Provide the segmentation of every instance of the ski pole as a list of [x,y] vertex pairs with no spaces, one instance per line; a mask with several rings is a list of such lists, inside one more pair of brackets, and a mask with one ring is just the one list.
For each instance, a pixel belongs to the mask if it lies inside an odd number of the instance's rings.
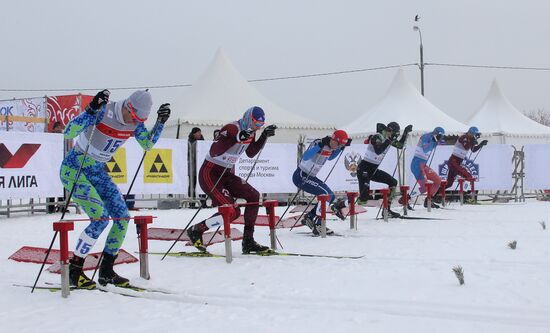
[[[98,121],[101,110],[97,110],[97,114],[94,123],[86,148],[83,154],[83,158],[76,175],[75,180],[65,204],[63,208],[62,215],[60,221],[63,220],[68,208],[71,199],[79,180],[88,152],[92,139],[95,133],[97,121]],[[56,230],[55,232],[40,269],[35,281],[31,290],[32,294],[38,282],[44,267],[46,263],[54,243],[58,233]]]
[[[338,162],[344,151],[346,146],[344,146],[342,150],[338,155],[338,157],[336,160],[336,161],[327,175],[324,180],[323,183],[326,183],[331,174],[338,163]],[[302,213],[291,228],[290,229],[291,232],[293,229],[297,224],[303,216],[311,204],[312,202],[316,197],[315,194],[310,201],[308,203],[306,207]]]

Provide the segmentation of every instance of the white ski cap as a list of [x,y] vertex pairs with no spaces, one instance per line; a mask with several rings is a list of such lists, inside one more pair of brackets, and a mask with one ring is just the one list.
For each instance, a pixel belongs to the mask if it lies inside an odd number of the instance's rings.
[[133,93],[125,100],[125,104],[130,103],[135,110],[137,116],[141,119],[147,119],[150,113],[153,103],[151,93],[147,90],[138,90]]

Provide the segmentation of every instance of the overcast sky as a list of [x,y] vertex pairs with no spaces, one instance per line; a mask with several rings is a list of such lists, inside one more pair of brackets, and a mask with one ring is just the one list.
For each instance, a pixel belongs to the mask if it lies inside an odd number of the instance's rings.
[[[33,89],[146,86],[193,83],[208,66],[218,47],[223,47],[230,59],[247,79],[254,79],[414,63],[419,61],[419,35],[412,29],[415,14],[419,14],[424,47],[425,62],[507,66],[550,67],[550,47],[547,36],[550,31],[550,1],[539,0],[505,1],[492,0],[356,1],[283,0],[169,1],[113,0],[73,1],[11,1],[3,0],[0,13],[0,89]],[[289,110],[320,121],[342,125],[351,121],[382,98],[397,69],[389,69],[334,76],[252,83],[267,97]],[[518,71],[495,69],[446,68],[431,66],[425,70],[425,95],[435,105],[462,122],[481,105],[493,79],[497,78],[505,95],[519,110],[550,109],[550,71]],[[154,89],[153,94],[156,105],[185,93],[186,88]],[[46,92],[0,92],[0,98],[40,96]],[[406,75],[419,88],[420,84],[418,67],[406,67]],[[131,91],[112,91],[115,99],[125,98]]]

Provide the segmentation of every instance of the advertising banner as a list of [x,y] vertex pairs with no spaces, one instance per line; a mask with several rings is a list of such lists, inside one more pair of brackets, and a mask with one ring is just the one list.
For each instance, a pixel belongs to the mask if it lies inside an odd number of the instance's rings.
[[91,100],[94,96],[80,95],[68,95],[66,96],[49,96],[46,98],[47,108],[47,116],[49,120],[48,127],[48,132],[52,132],[53,125],[57,122],[61,122],[63,130],[68,122],[77,116]]
[[[480,151],[473,153],[469,153],[462,163],[462,166],[468,170],[472,176],[476,179],[475,188],[479,190],[510,190],[512,186],[512,166],[513,148],[509,145],[491,144],[483,147]],[[447,145],[437,147],[432,161],[430,167],[437,172],[442,179],[446,179],[449,171],[448,166],[448,161],[453,151],[454,146]],[[406,163],[408,175],[407,179],[410,186],[414,186],[416,180],[410,169],[410,165],[414,155],[414,147],[408,147],[406,157]],[[454,184],[449,189],[453,191],[458,183],[455,179]],[[471,184],[465,183],[465,190],[469,190]]]
[[63,157],[63,139],[61,135],[42,133],[24,133],[23,132],[0,132],[0,199],[23,199],[43,197],[63,197],[63,188],[59,176],[59,170]]
[[[297,148],[297,144],[275,144],[267,143],[261,153],[255,167],[250,176],[248,182],[261,193],[291,193],[297,191],[292,181],[292,174],[296,168]],[[244,152],[235,165],[234,173],[245,180],[247,177],[257,156],[250,158]],[[199,170],[213,141],[197,141],[197,169]],[[197,193],[204,194],[203,190],[197,185]]]
[[524,187],[527,190],[533,190],[550,189],[550,176],[548,167],[550,164],[550,145],[546,144],[528,144],[523,147],[524,153],[524,161],[525,165],[524,170],[525,174]]
[[37,133],[44,132],[46,124],[46,111],[45,98],[39,98],[21,99],[6,101],[0,101],[0,131],[36,132]]
[[[169,139],[159,139],[154,148],[148,151],[141,167],[137,175],[136,180],[132,188],[131,194],[187,194],[188,185],[187,160],[187,141],[183,140]],[[136,172],[144,153],[144,151],[139,144],[133,139],[129,139],[116,153],[111,160],[107,163],[107,167],[112,178],[119,186],[123,194],[126,194],[130,184]]]
[[[354,144],[345,148],[339,159],[337,157],[331,161],[327,161],[316,177],[323,181],[326,179],[327,185],[334,191],[351,191],[358,192],[359,188],[357,176],[357,168],[360,161],[366,150],[366,144]],[[391,146],[378,168],[387,172],[391,175],[396,165],[397,157],[397,150]],[[370,189],[374,190],[387,187],[385,184],[371,182]],[[330,175],[327,180],[328,174],[337,161],[337,164]]]

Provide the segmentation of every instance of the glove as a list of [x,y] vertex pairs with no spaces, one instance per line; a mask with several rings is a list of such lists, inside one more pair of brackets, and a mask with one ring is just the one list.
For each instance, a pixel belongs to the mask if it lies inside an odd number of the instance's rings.
[[409,124],[409,125],[405,127],[404,132],[404,134],[407,134],[411,132],[413,128],[413,126]]
[[352,141],[352,139],[350,138],[348,138],[347,143],[346,142],[345,146],[350,146]]
[[479,145],[481,147],[482,147],[488,144],[488,140],[484,140],[480,142]]
[[263,131],[260,138],[264,138],[266,139],[275,135],[275,131],[277,128],[277,126],[275,125],[268,125]]
[[94,115],[97,111],[98,110],[108,102],[110,94],[109,90],[105,89],[97,93],[89,104],[86,106],[85,111],[89,114],[90,114]]
[[239,132],[238,137],[238,138],[240,142],[245,141],[252,135],[253,131],[252,129],[246,129],[248,130],[243,130]]
[[163,124],[168,120],[171,112],[169,103],[165,103],[160,106],[157,112],[157,121]]
[[327,136],[323,138],[320,143],[320,147],[323,148],[325,146],[330,146],[330,142],[331,138],[328,136]]
[[399,133],[392,133],[391,137],[390,138],[391,141],[395,141],[399,136]]

